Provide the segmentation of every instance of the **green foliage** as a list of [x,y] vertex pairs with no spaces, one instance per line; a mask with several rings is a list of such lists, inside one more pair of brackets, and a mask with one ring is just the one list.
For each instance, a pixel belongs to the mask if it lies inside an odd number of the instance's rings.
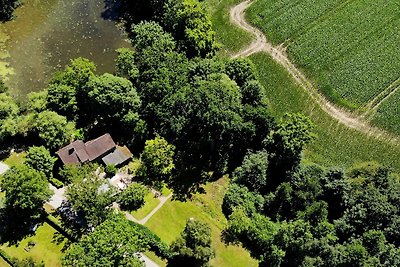
[[174,161],[175,147],[167,142],[164,138],[158,136],[152,140],[147,140],[145,146],[143,153],[141,155],[141,164],[137,173],[146,180],[145,181],[160,188],[162,187],[162,183],[167,181],[171,176],[172,172],[175,168]]
[[226,68],[226,72],[229,77],[237,83],[240,87],[242,86],[247,82],[248,82],[252,81],[256,79],[256,69],[254,63],[248,58],[238,58],[232,60],[227,63]]
[[208,263],[211,258],[215,257],[215,253],[212,247],[211,240],[211,230],[207,224],[197,220],[193,219],[189,219],[186,224],[185,228],[178,239],[172,243],[171,247],[172,257],[169,263],[172,266],[208,266]]
[[210,18],[204,6],[197,0],[167,0],[164,5],[163,16],[161,20],[162,24],[166,26],[167,29],[172,32],[175,38],[180,44],[182,50],[186,52],[189,57],[194,57],[198,56],[203,57],[209,56],[214,54],[217,48],[217,45],[215,39],[215,33],[212,27]]
[[228,216],[236,209],[239,208],[243,210],[247,214],[251,214],[262,211],[264,203],[264,199],[263,196],[255,192],[250,191],[246,186],[239,185],[239,184],[234,183],[229,186],[229,188],[224,197],[222,207],[225,215]]
[[119,194],[118,198],[118,202],[123,209],[133,211],[141,208],[145,203],[144,197],[147,195],[149,191],[146,186],[143,185],[138,183],[131,183],[125,190]]
[[74,125],[66,120],[66,118],[54,112],[50,111],[44,111],[39,113],[32,118],[32,121],[34,118],[33,127],[33,131],[38,135],[42,142],[44,146],[52,150],[58,149],[69,142],[70,142],[74,131]]
[[246,155],[242,164],[242,165],[235,170],[232,176],[232,178],[235,183],[242,184],[248,187],[250,190],[258,192],[263,191],[267,185],[268,181],[267,182],[268,176],[267,178],[268,172],[267,173],[268,165],[268,154],[264,151],[254,153],[250,153]]
[[81,213],[86,221],[87,228],[95,227],[102,223],[110,212],[108,206],[112,203],[116,189],[105,180],[99,177],[95,170],[77,168],[78,173],[77,176],[84,179],[80,180],[76,180],[72,177],[73,183],[69,185],[66,191],[66,197],[74,210]]
[[116,50],[116,51],[118,55],[116,61],[117,75],[123,77],[129,78],[131,80],[135,80],[139,75],[139,71],[135,64],[135,56],[134,52],[130,49],[126,48],[121,48]]
[[19,113],[19,108],[17,104],[15,102],[12,97],[5,93],[0,93],[0,121],[2,121],[8,118],[15,118]]
[[59,171],[59,175],[62,180],[66,183],[79,183],[86,177],[88,177],[94,174],[99,167],[97,164],[89,163],[90,164],[78,165],[66,165]]
[[45,90],[41,90],[43,91],[36,92],[32,92],[27,95],[28,99],[26,108],[28,112],[38,112],[38,113],[46,110],[47,106],[47,91]]
[[0,79],[0,94],[5,93],[9,92],[8,91],[8,87],[7,87],[2,79]]
[[140,99],[135,89],[129,80],[106,73],[98,77],[92,77],[87,85],[90,90],[88,94],[91,103],[91,107],[92,116],[102,125],[110,128],[114,125],[121,125],[129,129],[133,129],[139,120],[138,110],[141,105]]
[[63,84],[58,84],[54,83],[49,85],[47,89],[47,107],[51,110],[56,112],[70,119],[74,119],[76,115],[78,109],[76,95],[76,89],[70,86]]
[[91,233],[83,237],[79,242],[72,245],[66,253],[62,261],[63,266],[122,266],[145,267],[144,263],[138,258],[138,252],[144,251],[147,247],[146,240],[142,239],[140,235],[135,228],[131,226],[131,223],[119,214],[111,216],[101,224]]
[[118,169],[117,169],[115,165],[111,164],[112,165],[107,165],[104,170],[106,174],[108,177],[112,177],[116,174]]
[[5,205],[8,210],[10,210],[24,221],[37,218],[41,215],[43,204],[50,198],[51,194],[47,180],[43,174],[31,168],[23,165],[12,168],[4,174],[1,180],[1,186],[2,190],[6,191],[5,201]]
[[276,130],[272,131],[264,142],[267,151],[272,154],[270,162],[274,166],[274,170],[283,175],[292,174],[300,162],[302,149],[316,137],[312,130],[314,126],[311,120],[307,117],[301,114],[287,114],[279,124]]
[[229,214],[228,227],[225,231],[226,240],[235,243],[240,242],[249,249],[253,256],[260,260],[260,266],[390,266],[398,264],[400,256],[399,240],[399,232],[395,230],[399,223],[399,211],[396,205],[399,199],[400,183],[397,176],[391,174],[388,169],[375,163],[363,163],[354,166],[345,173],[337,169],[325,170],[316,165],[303,165],[288,177],[288,181],[282,180],[277,182],[277,187],[269,187],[263,192],[264,204],[262,208],[255,211],[253,207],[260,202],[250,196],[257,191],[245,190],[247,197],[233,194],[235,188],[242,188],[237,184],[233,183],[224,198],[224,205],[230,208]]
[[44,175],[47,179],[51,179],[53,176],[53,172],[54,164],[56,160],[56,158],[52,157],[50,153],[45,147],[42,146],[38,147],[34,146],[29,148],[28,152],[25,158],[25,164],[39,172],[43,173]]

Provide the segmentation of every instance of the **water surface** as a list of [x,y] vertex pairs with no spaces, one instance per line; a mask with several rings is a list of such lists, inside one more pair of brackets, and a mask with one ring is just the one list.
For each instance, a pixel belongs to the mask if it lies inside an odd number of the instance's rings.
[[115,49],[130,46],[124,33],[119,29],[114,21],[103,19],[104,5],[104,0],[26,0],[24,5],[15,11],[16,19],[0,25],[0,75],[6,80],[6,84],[12,89],[13,94],[24,97],[27,93],[45,88],[48,81],[56,70],[61,70],[72,59],[80,56],[88,58],[97,64],[99,73],[114,71]]

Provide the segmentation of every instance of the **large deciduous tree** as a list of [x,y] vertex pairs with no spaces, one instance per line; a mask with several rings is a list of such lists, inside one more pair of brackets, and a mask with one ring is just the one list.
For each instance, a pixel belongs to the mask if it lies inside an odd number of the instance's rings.
[[49,179],[53,177],[53,172],[54,164],[56,160],[56,158],[52,157],[49,151],[44,147],[42,146],[38,147],[34,146],[29,148],[28,152],[25,158],[25,163],[28,167],[29,166],[39,172],[44,173],[45,177]]
[[50,198],[51,192],[49,189],[47,180],[43,174],[29,167],[24,165],[12,168],[4,174],[1,180],[1,189],[6,192],[5,201],[6,209],[18,217],[25,221],[29,221],[31,219],[35,219],[39,217],[43,208],[43,204]]
[[82,215],[86,222],[87,229],[97,226],[105,220],[110,211],[109,206],[112,202],[114,200],[115,188],[111,185],[103,178],[99,177],[95,170],[89,171],[84,168],[82,176],[78,175],[83,179],[81,180],[74,179],[73,183],[69,185],[66,191],[66,196],[74,211]]
[[145,147],[143,152],[141,155],[141,164],[138,171],[139,175],[144,178],[146,182],[158,188],[161,188],[162,183],[168,181],[175,167],[174,161],[175,147],[167,142],[163,137],[157,136],[155,139],[146,141]]
[[172,243],[171,247],[172,257],[168,264],[171,266],[192,266],[196,267],[207,266],[210,259],[211,259],[216,255],[212,247],[211,238],[211,230],[209,226],[205,223],[198,220],[193,219],[189,219],[186,224],[185,228],[178,239]]
[[120,266],[145,267],[144,262],[140,261],[138,253],[144,251],[147,247],[146,241],[131,224],[130,222],[121,215],[113,215],[101,224],[91,233],[82,237],[82,238],[79,242],[72,245],[68,250],[62,260],[63,266],[89,267],[94,266]]

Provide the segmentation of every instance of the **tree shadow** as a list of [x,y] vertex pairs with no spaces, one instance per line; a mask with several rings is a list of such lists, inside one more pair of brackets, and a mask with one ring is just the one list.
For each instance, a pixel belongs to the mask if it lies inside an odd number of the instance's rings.
[[34,234],[37,224],[42,222],[40,219],[27,221],[26,222],[25,217],[20,214],[18,214],[13,210],[9,208],[2,208],[0,211],[0,244],[8,243],[11,245],[15,245],[25,238]]
[[120,0],[104,0],[104,10],[101,15],[102,18],[106,20],[108,20],[117,21],[121,19],[121,9],[122,5]]
[[174,179],[173,179],[168,183],[168,187],[172,189],[174,193],[173,199],[177,200],[184,201],[188,199],[191,199],[193,195],[199,193],[203,194],[205,191],[202,185],[208,181],[210,181],[211,176],[199,170],[193,169],[188,169],[181,171],[175,175]]

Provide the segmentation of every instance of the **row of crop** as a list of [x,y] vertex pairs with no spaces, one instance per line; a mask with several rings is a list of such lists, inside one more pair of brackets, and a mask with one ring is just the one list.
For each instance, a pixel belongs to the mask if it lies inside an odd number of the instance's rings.
[[399,136],[400,134],[400,88],[398,88],[396,92],[385,100],[380,107],[379,107],[372,120],[375,125],[385,128]]
[[309,25],[318,20],[350,0],[300,0],[295,1],[291,0],[258,0],[250,8],[247,13],[250,20],[258,27],[265,31],[269,40],[276,44],[281,43],[297,35],[305,28],[309,27]]
[[344,103],[343,98],[348,102],[348,106],[356,108],[365,104],[399,77],[400,59],[400,48],[398,44],[400,40],[400,33],[399,6],[392,1],[383,1],[387,4],[377,5],[375,0],[354,2],[345,9],[331,17],[296,40],[289,48],[289,52],[296,64],[300,66],[315,79],[320,88],[334,101]]

